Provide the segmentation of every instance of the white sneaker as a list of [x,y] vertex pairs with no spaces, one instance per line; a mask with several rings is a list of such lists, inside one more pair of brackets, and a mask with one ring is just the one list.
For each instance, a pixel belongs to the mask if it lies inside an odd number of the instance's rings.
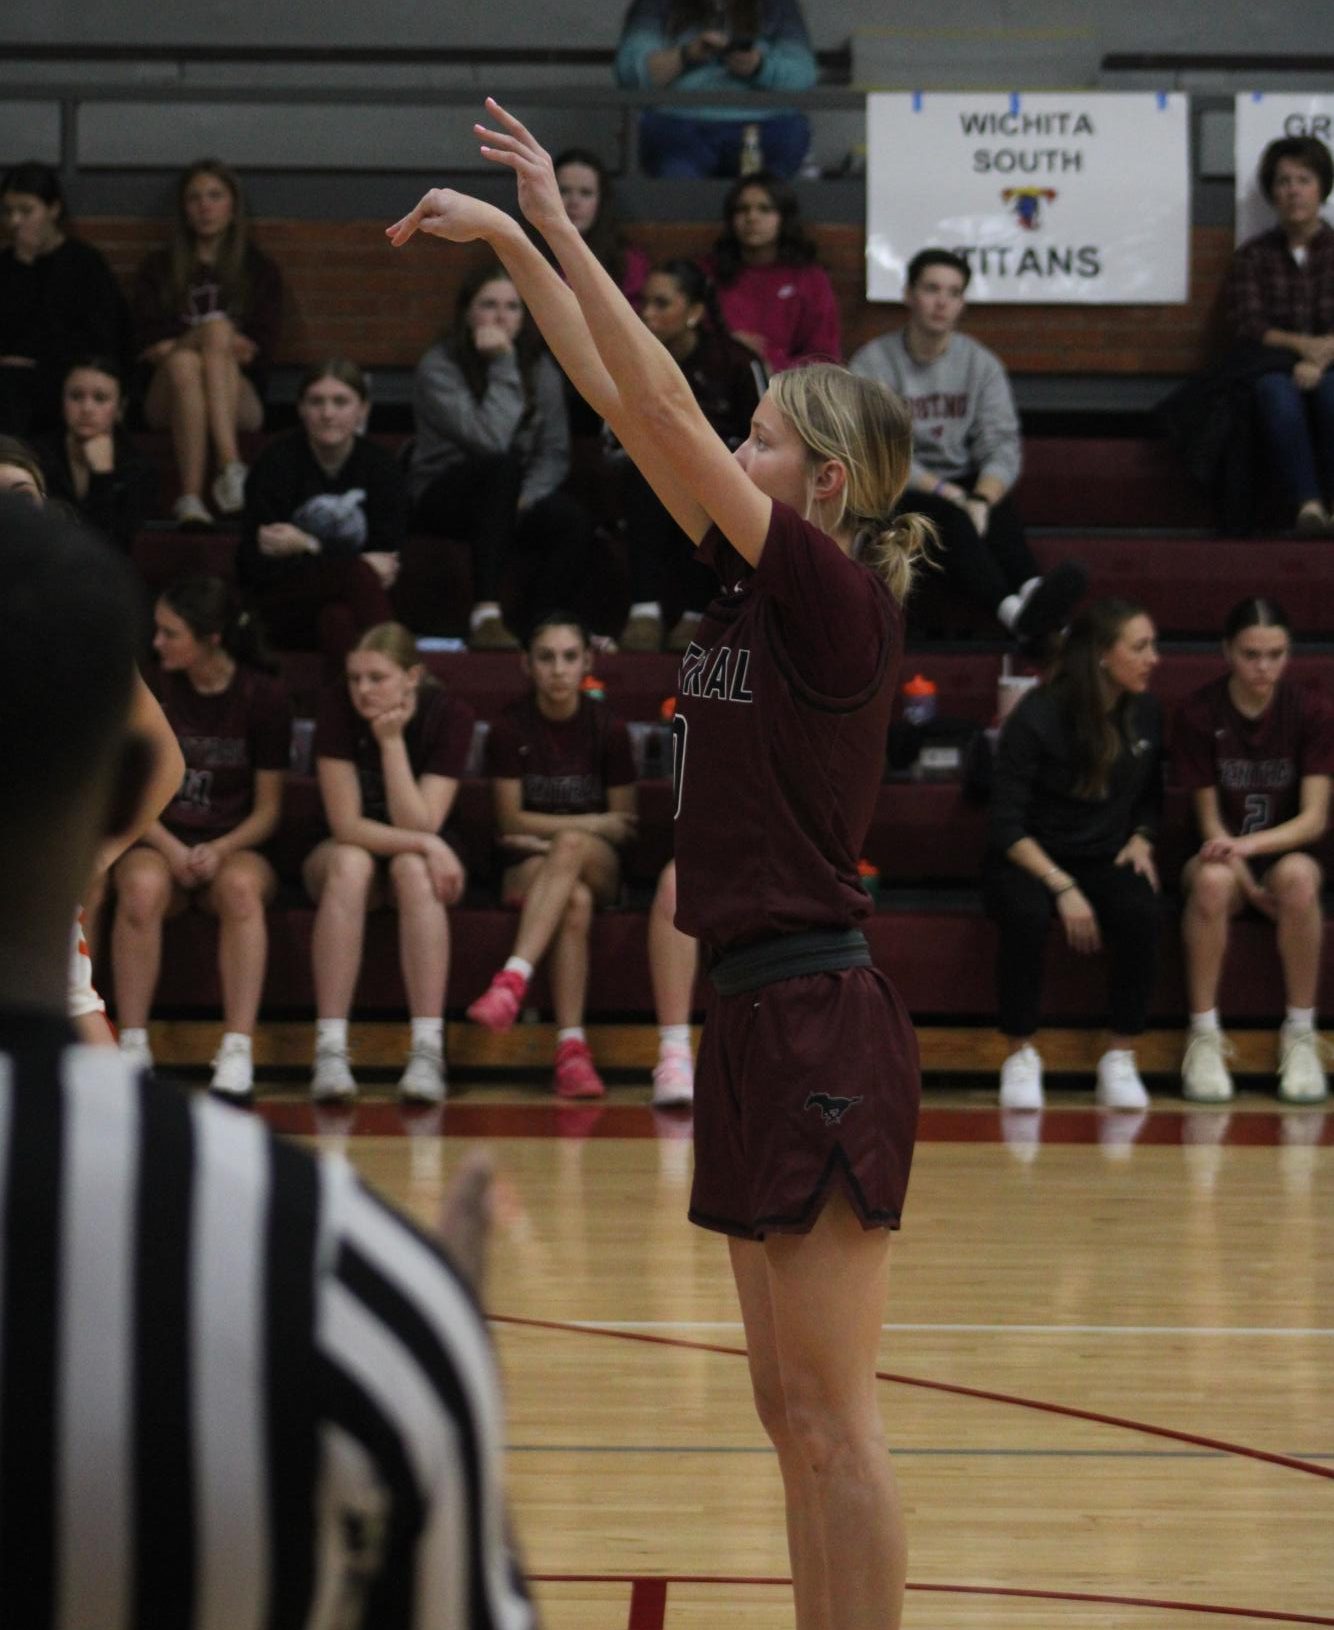
[[136,1039],[128,1039],[123,1033],[118,1040],[120,1054],[132,1071],[152,1073],[155,1067],[151,1049],[146,1040],[141,1042]]
[[694,1089],[693,1059],[689,1047],[670,1046],[663,1049],[653,1071],[653,1089],[651,1103],[654,1108],[686,1107],[693,1103]]
[[444,1101],[447,1089],[442,1054],[433,1047],[419,1045],[412,1048],[408,1061],[398,1084],[398,1092],[402,1098],[425,1104],[439,1104]]
[[1279,1097],[1286,1103],[1308,1104],[1324,1100],[1328,1094],[1328,1085],[1323,1064],[1328,1049],[1315,1029],[1290,1030],[1285,1023],[1279,1034],[1280,1057],[1279,1076]]
[[174,504],[172,513],[175,524],[181,528],[211,528],[214,524],[214,518],[198,495],[186,494],[178,497]]
[[1236,1049],[1219,1030],[1192,1032],[1183,1059],[1181,1074],[1183,1096],[1188,1100],[1199,1103],[1219,1103],[1231,1100],[1234,1094],[1234,1084],[1225,1060],[1235,1056]]
[[226,1036],[213,1060],[213,1074],[209,1090],[220,1097],[248,1101],[253,1095],[253,1063],[251,1050],[245,1038]]
[[348,1052],[341,1048],[317,1048],[311,1080],[311,1096],[318,1102],[345,1102],[355,1096],[357,1090],[356,1081],[350,1068]]
[[245,501],[245,484],[249,468],[241,461],[233,461],[225,466],[215,478],[211,490],[214,502],[220,514],[229,515],[236,514],[243,510]]
[[1000,1107],[1006,1110],[1036,1110],[1043,1108],[1042,1059],[1033,1045],[1026,1045],[1005,1059],[1000,1072]]
[[1148,1093],[1138,1072],[1133,1053],[1109,1050],[1098,1060],[1095,1096],[1096,1102],[1103,1107],[1117,1110],[1136,1111],[1147,1109],[1150,1101]]

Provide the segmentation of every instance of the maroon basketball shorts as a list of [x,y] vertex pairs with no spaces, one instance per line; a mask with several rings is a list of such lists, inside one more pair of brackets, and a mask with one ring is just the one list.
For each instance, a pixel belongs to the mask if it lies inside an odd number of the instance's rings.
[[768,1233],[805,1233],[814,1225],[832,1184],[840,1182],[864,1227],[898,1228],[911,1166],[920,1098],[920,1073],[916,1037],[903,1005],[889,981],[874,968],[855,967],[790,978],[732,996],[712,995],[697,1065],[694,1122],[695,1168],[689,1216],[698,1225],[742,1238],[761,1240]]

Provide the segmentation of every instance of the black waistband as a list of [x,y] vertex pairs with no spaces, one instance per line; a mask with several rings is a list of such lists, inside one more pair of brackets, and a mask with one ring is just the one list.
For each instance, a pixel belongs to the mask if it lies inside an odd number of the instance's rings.
[[761,941],[722,954],[708,970],[708,976],[719,995],[729,996],[753,990],[784,979],[853,967],[872,966],[872,960],[866,937],[860,929],[808,931]]

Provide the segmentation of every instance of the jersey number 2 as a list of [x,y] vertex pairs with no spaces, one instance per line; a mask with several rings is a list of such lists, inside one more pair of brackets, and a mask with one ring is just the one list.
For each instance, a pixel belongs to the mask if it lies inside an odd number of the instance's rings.
[[1246,797],[1244,807],[1245,813],[1242,829],[1242,835],[1262,830],[1270,824],[1271,798],[1268,794],[1251,794]]

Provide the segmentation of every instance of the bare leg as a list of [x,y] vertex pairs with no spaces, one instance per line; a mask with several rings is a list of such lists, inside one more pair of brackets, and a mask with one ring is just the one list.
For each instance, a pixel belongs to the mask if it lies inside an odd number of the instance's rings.
[[375,874],[374,859],[365,849],[328,840],[314,851],[305,864],[306,886],[318,903],[313,935],[312,951],[317,1017],[345,1019],[350,1011],[361,963],[366,915]]
[[156,429],[170,428],[182,494],[202,499],[206,472],[208,424],[202,358],[197,350],[187,345],[178,345],[157,369],[150,384],[145,407],[147,422]]
[[1287,1004],[1292,1007],[1312,1008],[1316,1005],[1323,926],[1320,899],[1322,876],[1320,867],[1310,856],[1293,853],[1283,857],[1272,866],[1267,882],[1278,904],[1278,947],[1283,969]]
[[834,1190],[809,1235],[770,1237],[764,1245],[787,1422],[811,1475],[829,1580],[829,1630],[899,1630],[906,1577],[906,1542],[901,1505],[883,1434],[875,1376],[881,1322],[887,1293],[889,1238],[885,1230],[863,1230],[840,1187]]
[[648,951],[657,1022],[662,1026],[688,1024],[698,961],[696,940],[678,931],[674,923],[676,904],[675,861],[668,863],[660,876],[651,910],[648,929]]
[[112,935],[112,962],[119,1024],[126,1029],[146,1028],[160,969],[163,922],[173,901],[174,885],[166,860],[155,850],[138,846],[128,851],[114,867],[117,900]]
[[818,1492],[814,1475],[789,1425],[778,1355],[764,1246],[758,1242],[730,1239],[728,1243],[746,1334],[749,1370],[758,1418],[776,1449],[784,1488],[788,1547],[794,1587],[796,1630],[825,1630],[831,1621],[828,1570],[818,1509]]
[[420,855],[400,854],[390,862],[389,871],[398,910],[400,959],[411,1018],[434,1018],[443,1015],[448,973],[450,940],[446,907],[435,897],[425,863]]
[[1205,1013],[1216,1007],[1222,970],[1228,943],[1230,920],[1239,906],[1238,883],[1229,867],[1219,863],[1202,863],[1197,860],[1190,863],[1183,876],[1183,882],[1189,891],[1182,919],[1182,933],[1186,959],[1188,1003],[1190,1013]]
[[270,864],[255,851],[243,850],[228,856],[203,898],[204,905],[218,917],[220,928],[219,961],[225,1028],[228,1032],[253,1035],[261,998],[266,966],[268,937],[265,907],[276,891],[277,879]]
[[230,321],[219,319],[203,325],[201,331],[201,348],[208,426],[219,469],[238,460],[237,419],[241,380],[240,368],[231,349],[235,331]]
[[575,831],[558,833],[526,891],[512,953],[535,966],[546,952],[557,932],[576,885],[582,876],[592,884],[587,868],[611,869],[614,875],[619,875],[619,861],[613,848],[599,837]]
[[550,958],[549,973],[556,1024],[562,1029],[581,1026],[584,1020],[589,954],[588,944],[593,912],[593,894],[585,882],[576,881],[563,914]]

